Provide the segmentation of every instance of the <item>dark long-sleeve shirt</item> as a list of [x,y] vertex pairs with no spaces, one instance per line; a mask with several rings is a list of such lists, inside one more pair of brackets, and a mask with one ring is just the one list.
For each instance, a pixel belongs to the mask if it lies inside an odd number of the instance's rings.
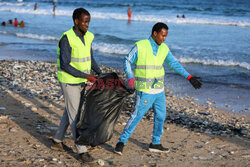
[[[87,74],[78,70],[72,66],[70,65],[71,59],[71,50],[72,50],[69,44],[69,42],[67,36],[63,36],[59,42],[60,52],[59,58],[60,60],[60,65],[61,69],[75,77],[86,78]],[[96,62],[93,56],[92,45],[91,47],[91,69],[95,71],[98,74],[102,73]],[[82,36],[78,33],[74,27],[73,28],[73,29],[76,35],[80,38],[83,43],[84,45],[85,43],[83,36],[85,35]]]

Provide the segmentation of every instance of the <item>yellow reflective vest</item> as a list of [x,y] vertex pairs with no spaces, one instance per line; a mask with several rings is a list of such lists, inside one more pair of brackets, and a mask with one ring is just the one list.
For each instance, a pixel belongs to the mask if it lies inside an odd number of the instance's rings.
[[164,79],[165,71],[163,65],[165,59],[169,51],[169,49],[167,45],[163,43],[159,46],[158,51],[156,57],[153,53],[153,50],[149,40],[147,39],[136,42],[137,47],[138,51],[138,58],[136,62],[135,63],[135,89],[139,91],[146,92],[148,92],[151,88],[160,89],[164,87]]
[[[71,60],[70,65],[78,70],[83,72],[87,74],[90,74],[91,66],[91,44],[94,38],[94,36],[91,32],[87,31],[84,36],[85,46],[83,43],[80,38],[76,35],[73,29],[71,29],[65,32],[64,32],[60,39],[65,35],[67,36],[71,50]],[[87,82],[87,79],[83,78],[75,77],[68,73],[64,71],[60,68],[60,58],[59,60],[60,50],[59,46],[58,44],[57,55],[58,55],[57,62],[58,69],[57,72],[57,77],[59,81],[65,83],[76,84],[80,83]]]

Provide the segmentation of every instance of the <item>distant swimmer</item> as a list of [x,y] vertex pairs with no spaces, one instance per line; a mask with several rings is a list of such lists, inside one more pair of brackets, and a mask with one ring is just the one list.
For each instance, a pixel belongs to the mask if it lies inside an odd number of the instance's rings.
[[25,27],[25,25],[23,19],[20,23],[20,25],[19,23],[17,27]]
[[175,17],[179,18],[183,18],[184,20],[185,16],[184,13],[181,17],[178,15]]
[[7,45],[7,43],[1,43],[0,41],[0,45]]
[[13,22],[10,18],[10,20],[8,20],[8,24],[13,24]]
[[55,2],[53,2],[53,13],[55,16],[56,7]]
[[4,20],[1,24],[2,26],[6,26],[6,22]]
[[129,6],[127,11],[128,17],[128,19],[131,20],[132,15],[132,11]]
[[18,23],[18,21],[16,17],[14,21],[14,26],[17,27]]
[[37,8],[37,3],[35,3],[34,6],[34,10],[38,9]]

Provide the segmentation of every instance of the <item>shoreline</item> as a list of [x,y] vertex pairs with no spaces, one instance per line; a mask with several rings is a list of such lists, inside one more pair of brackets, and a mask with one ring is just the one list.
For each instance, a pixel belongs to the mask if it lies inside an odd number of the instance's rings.
[[[213,106],[217,106],[229,112],[240,113],[250,115],[250,107],[248,104],[249,95],[244,93],[250,89],[241,89],[240,85],[230,84],[229,85],[221,84],[220,80],[215,76],[216,83],[211,82],[211,79],[207,80],[207,75],[210,73],[205,73],[204,79],[202,74],[197,74],[196,71],[200,71],[201,68],[206,71],[210,71],[211,70],[208,66],[200,67],[200,64],[183,64],[184,68],[188,70],[192,74],[196,76],[200,76],[204,83],[203,88],[198,90],[194,90],[187,80],[186,81],[180,76],[171,70],[166,69],[166,79],[165,86],[169,88],[172,92],[180,97],[190,96],[200,100],[196,102],[200,104],[204,104],[208,101],[212,102]],[[38,50],[24,50],[22,49],[12,50],[15,45],[9,44],[2,47],[1,54],[2,52],[2,60],[12,59],[16,60],[27,61],[35,61],[52,62],[56,62],[56,57],[53,53],[56,51],[44,53]],[[101,53],[95,50],[96,61],[100,64],[119,70],[123,69],[121,64],[122,60],[120,56]],[[225,83],[230,82],[230,78],[226,77]],[[214,70],[220,71],[219,67],[214,66]],[[108,61],[111,57],[112,56],[112,61]],[[6,41],[11,40],[7,38]],[[248,83],[246,79],[246,83]]]
[[[197,104],[197,99],[190,97],[182,97],[180,98],[175,95],[171,95],[171,91],[165,88],[166,96],[167,113],[166,124],[163,128],[169,132],[164,133],[163,144],[171,147],[172,153],[166,158],[160,154],[152,154],[146,151],[148,145],[143,142],[149,143],[153,121],[153,113],[150,111],[146,114],[134,133],[131,137],[129,144],[126,148],[125,156],[119,157],[113,154],[112,150],[131,112],[134,101],[132,95],[127,99],[115,128],[114,136],[111,141],[103,145],[96,147],[91,151],[95,156],[100,158],[109,166],[113,164],[120,166],[127,166],[127,163],[133,166],[140,166],[146,162],[151,165],[156,163],[156,166],[164,166],[159,162],[171,162],[172,157],[172,165],[200,165],[213,166],[214,163],[223,164],[224,159],[229,159],[227,165],[240,164],[239,166],[247,165],[247,159],[250,158],[249,150],[250,146],[249,142],[250,136],[250,116],[237,113],[230,113],[214,106],[209,100],[206,105]],[[76,156],[69,154],[56,153],[56,160],[45,158],[47,153],[50,158],[55,152],[51,152],[47,138],[52,137],[57,127],[63,112],[63,97],[56,77],[56,64],[49,62],[6,60],[0,60],[1,64],[0,71],[0,108],[0,118],[3,137],[2,138],[4,149],[0,146],[0,155],[5,152],[0,160],[0,164],[11,165],[8,160],[15,156],[10,152],[15,148],[19,150],[20,145],[25,148],[23,140],[29,143],[34,139],[32,146],[28,145],[27,155],[23,156],[25,160],[18,160],[14,166],[19,166],[20,161],[25,164],[30,164],[34,166],[41,164],[56,166],[61,164],[78,166],[80,162],[75,162]],[[102,72],[115,72],[124,80],[125,73],[108,67],[101,66]],[[9,139],[13,140],[13,134],[17,140],[23,141],[18,145],[7,144]],[[176,157],[182,157],[183,151],[188,163],[179,161],[177,162],[173,161]],[[224,148],[223,142],[233,148],[225,153],[221,153]],[[44,158],[32,159],[32,152],[38,156],[37,154],[42,154]],[[73,147],[72,139],[67,137],[65,142]],[[213,146],[203,141],[208,140],[218,144]],[[135,159],[137,156],[138,162],[130,162],[130,158]],[[217,161],[218,155],[221,155],[222,162]],[[74,158],[67,161],[65,159],[69,156]],[[146,160],[139,160],[142,154]],[[193,155],[187,156],[190,149]],[[205,154],[206,149],[213,152]],[[184,134],[190,135],[182,138],[180,137]],[[22,139],[19,139],[19,135],[24,135]],[[220,150],[216,153],[213,153],[215,149]],[[104,148],[106,155],[102,154]],[[44,151],[39,151],[42,147]],[[202,154],[197,154],[200,150]],[[185,145],[185,147],[180,146],[178,145]],[[219,144],[221,148],[217,148]],[[30,133],[27,136],[26,132]],[[185,148],[192,146],[191,148]],[[35,151],[33,147],[36,147]],[[7,157],[7,160],[3,159]]]

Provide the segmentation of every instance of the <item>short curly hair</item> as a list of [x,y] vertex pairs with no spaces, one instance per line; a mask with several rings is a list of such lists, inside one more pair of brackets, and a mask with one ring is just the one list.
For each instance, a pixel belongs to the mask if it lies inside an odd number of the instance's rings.
[[82,8],[79,8],[75,9],[72,16],[74,22],[75,19],[79,19],[82,14],[84,14],[90,16],[90,14],[86,9]]
[[168,27],[165,23],[159,22],[155,24],[152,29],[152,35],[155,30],[158,34],[162,29],[162,28],[166,28],[164,29],[168,30]]

